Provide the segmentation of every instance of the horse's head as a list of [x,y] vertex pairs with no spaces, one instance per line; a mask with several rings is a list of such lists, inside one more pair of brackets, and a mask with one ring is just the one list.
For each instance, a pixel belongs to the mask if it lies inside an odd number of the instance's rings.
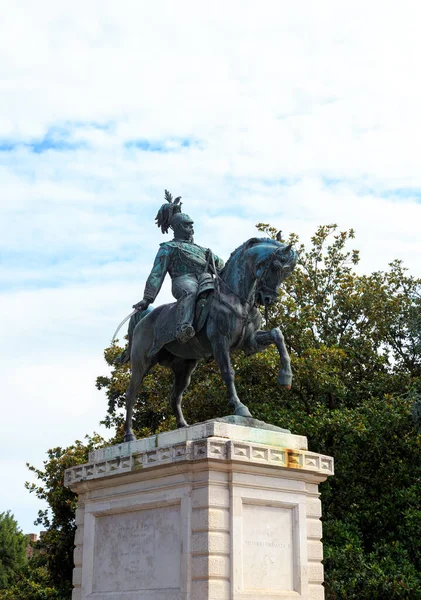
[[257,279],[255,297],[257,303],[266,306],[273,304],[277,298],[279,288],[283,280],[291,274],[296,265],[298,258],[297,252],[293,249],[291,244],[287,245],[277,241],[270,240],[258,255],[255,273]]
[[221,274],[222,280],[226,283],[227,291],[232,292],[241,299],[245,299],[249,302],[253,299],[257,302],[266,306],[275,302],[279,286],[286,277],[290,275],[296,264],[298,257],[297,253],[291,246],[270,238],[251,238],[239,247],[232,253]]

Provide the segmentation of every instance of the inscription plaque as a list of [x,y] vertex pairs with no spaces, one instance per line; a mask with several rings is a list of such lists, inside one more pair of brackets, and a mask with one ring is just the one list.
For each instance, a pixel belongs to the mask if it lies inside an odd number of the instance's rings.
[[294,591],[294,559],[293,536],[293,512],[292,508],[251,504],[243,504],[243,589],[248,592],[252,591],[281,592]]
[[93,583],[93,593],[101,592],[116,593],[113,597],[118,598],[118,592],[165,590],[179,590],[181,566],[180,505],[138,510],[131,512],[96,517]]

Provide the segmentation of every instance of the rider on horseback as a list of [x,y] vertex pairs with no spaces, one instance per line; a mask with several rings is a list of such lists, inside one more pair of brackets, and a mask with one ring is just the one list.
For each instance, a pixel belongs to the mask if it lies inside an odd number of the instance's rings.
[[[168,203],[163,205],[157,214],[156,221],[163,233],[167,233],[170,227],[174,232],[174,237],[172,241],[161,243],[151,272],[146,283],[143,299],[132,307],[142,312],[154,301],[160,290],[167,272],[172,280],[172,293],[177,300],[176,323],[176,337],[179,342],[184,343],[196,335],[193,327],[196,299],[199,286],[199,280],[209,264],[210,250],[195,244],[193,240],[193,221],[188,215],[181,212],[180,196],[173,201],[171,194],[165,189],[165,197]],[[214,254],[213,257],[217,271],[223,268],[224,262]]]

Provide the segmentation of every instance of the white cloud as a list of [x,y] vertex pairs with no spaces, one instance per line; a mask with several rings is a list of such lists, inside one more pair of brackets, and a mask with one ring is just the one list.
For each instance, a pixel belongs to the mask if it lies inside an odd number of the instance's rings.
[[[196,240],[226,258],[234,247],[255,233],[254,224],[261,220],[309,238],[318,224],[334,222],[357,231],[356,247],[362,249],[362,270],[384,269],[392,258],[402,258],[414,274],[421,275],[419,260],[421,225],[421,141],[420,84],[417,75],[421,44],[418,28],[421,10],[417,1],[340,3],[333,0],[286,3],[275,1],[218,0],[206,5],[187,0],[155,2],[76,0],[67,6],[48,0],[36,4],[27,0],[16,0],[3,11],[0,27],[0,205],[2,212],[0,235],[3,337],[2,396],[4,453],[13,461],[26,457],[39,464],[48,445],[66,444],[94,429],[105,410],[105,398],[92,387],[96,376],[105,369],[101,353],[119,322],[139,297],[161,235],[152,223],[166,187],[183,197],[185,210],[196,219]],[[11,483],[11,492],[0,508],[12,508],[22,522],[28,518],[29,504]],[[138,139],[165,146],[168,152],[142,152],[126,145]],[[59,140],[69,147],[33,152],[61,128]],[[11,426],[18,405],[19,428]],[[5,467],[8,481],[16,467]],[[170,298],[168,284],[162,300]]]

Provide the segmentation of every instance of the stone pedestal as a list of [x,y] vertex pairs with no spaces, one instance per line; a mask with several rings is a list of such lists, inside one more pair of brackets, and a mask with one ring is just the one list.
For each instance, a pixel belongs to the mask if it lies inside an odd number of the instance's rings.
[[317,485],[333,473],[333,459],[307,451],[307,438],[275,430],[237,425],[223,420],[214,420],[187,428],[91,452],[89,464],[74,467],[66,471],[65,484],[79,494],[76,522],[74,585],[73,600],[321,600],[324,596],[323,582],[321,508]]

